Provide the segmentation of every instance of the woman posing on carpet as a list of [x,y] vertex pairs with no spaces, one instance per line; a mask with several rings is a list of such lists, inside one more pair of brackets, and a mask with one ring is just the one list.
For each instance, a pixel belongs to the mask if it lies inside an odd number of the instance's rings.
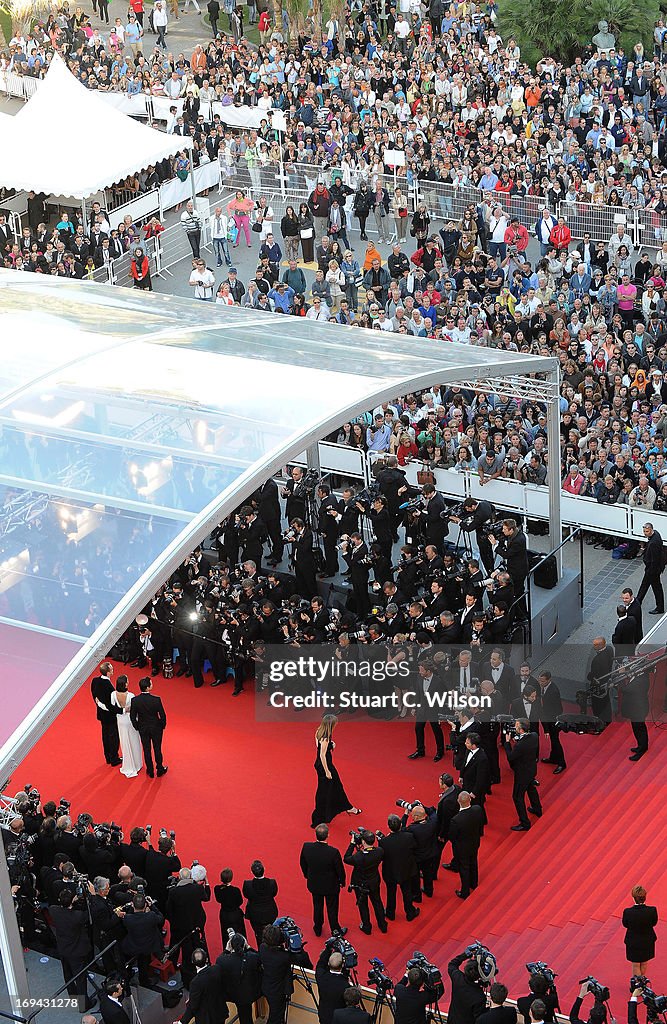
[[122,757],[120,772],[128,778],[137,776],[143,765],[142,748],[140,736],[130,720],[130,711],[133,694],[128,690],[128,680],[126,675],[120,675],[117,680],[116,689],[111,695],[111,703],[120,709],[121,713],[118,717],[118,728]]
[[362,813],[361,809],[354,807],[349,800],[333,762],[333,751],[335,747],[332,736],[339,719],[334,715],[324,715],[315,735],[317,754],[315,766],[318,782],[315,800],[315,805],[310,826],[314,828],[319,824],[331,822],[335,816],[343,811],[356,815]]

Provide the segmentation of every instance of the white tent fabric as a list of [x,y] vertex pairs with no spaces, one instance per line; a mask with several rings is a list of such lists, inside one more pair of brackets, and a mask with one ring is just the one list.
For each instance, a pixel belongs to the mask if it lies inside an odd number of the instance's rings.
[[[42,84],[30,101],[13,117],[2,120],[2,150],[13,155],[11,159],[2,161],[0,184],[13,188],[84,199],[131,174],[189,147],[192,142],[186,138],[167,135],[136,121],[107,104],[96,92],[89,90],[74,78],[61,58],[56,55]],[[67,126],[73,124],[84,128],[88,144],[76,147]]]

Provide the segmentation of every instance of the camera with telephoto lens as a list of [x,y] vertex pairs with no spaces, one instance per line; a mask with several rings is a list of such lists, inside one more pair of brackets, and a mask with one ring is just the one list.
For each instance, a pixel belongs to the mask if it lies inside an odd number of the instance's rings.
[[305,945],[303,938],[303,934],[294,920],[290,917],[278,917],[274,922],[274,926],[280,930],[283,937],[284,942],[291,952],[301,952]]
[[374,985],[379,993],[386,993],[394,987],[392,980],[385,971],[385,966],[382,960],[378,957],[374,957],[369,959],[370,968],[368,974],[368,985]]
[[369,639],[369,632],[365,629],[361,629],[353,631],[348,631],[347,635],[349,639],[354,640],[360,641],[364,641]]
[[379,487],[375,482],[368,487],[364,488],[355,496],[354,501],[356,505],[361,505],[363,513],[367,515],[370,511],[373,501],[382,494]]
[[356,829],[350,830],[348,834],[355,845],[360,846],[364,839],[366,833],[370,832],[370,830],[365,828],[362,824]]
[[470,959],[475,961],[477,965],[481,984],[485,987],[492,983],[497,972],[497,962],[495,957],[486,946],[479,942],[474,942],[465,949],[465,955]]
[[30,784],[26,784],[24,788],[26,795],[27,801],[33,813],[36,813],[38,807],[41,801],[41,797],[39,791]]
[[419,970],[423,985],[434,993],[434,1000],[440,999],[444,994],[444,986],[441,971],[427,959],[425,955],[419,951],[415,951],[412,957],[407,961],[405,970],[406,974],[413,969]]
[[59,801],[58,807],[56,809],[56,819],[61,816],[67,816],[70,814],[71,806],[71,802],[61,797]]
[[285,543],[291,543],[295,542],[296,538],[296,533],[294,529],[291,528],[284,531],[281,535],[282,541]]
[[422,802],[418,800],[411,802],[399,798],[395,800],[395,805],[409,812],[411,812],[415,807],[419,806],[423,806]]
[[174,830],[167,831],[166,829],[162,828],[159,832],[159,839],[167,838],[167,837],[174,841],[176,837],[176,834]]
[[650,986],[650,980],[645,976],[632,976],[630,983],[630,991],[632,993],[637,988],[641,989],[643,1001],[647,1011],[647,1021],[652,1022],[657,1021],[661,1015],[667,1014],[667,996],[663,995],[657,995]]
[[490,523],[485,523],[480,528],[480,532],[486,537],[492,535],[498,539],[502,534],[503,519]]
[[552,990],[552,995],[555,991],[555,979],[557,976],[556,972],[549,968],[545,962],[541,961],[527,963],[525,965],[531,977],[541,977],[545,979],[548,984],[550,990]]
[[342,966],[344,970],[351,970],[357,967],[358,963],[358,954],[350,942],[346,940],[339,930],[335,930],[332,935],[325,943],[325,948],[332,952],[339,952],[344,960]]
[[582,985],[587,984],[587,991],[593,995],[596,1002],[607,1002],[610,997],[610,991],[608,987],[603,985],[595,978],[590,975],[583,979],[580,979],[579,984]]
[[89,875],[85,873],[75,872],[74,871],[73,880],[76,886],[76,896],[81,898],[86,896],[88,892]]
[[108,823],[104,822],[94,826],[94,834],[97,839],[100,846],[119,846],[123,841],[123,835],[122,828],[114,822]]

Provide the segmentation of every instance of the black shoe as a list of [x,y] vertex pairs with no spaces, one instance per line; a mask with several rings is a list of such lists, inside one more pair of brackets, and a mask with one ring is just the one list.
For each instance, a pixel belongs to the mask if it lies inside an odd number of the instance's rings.
[[456,872],[458,870],[454,865],[452,862],[442,865],[442,869],[445,870]]
[[360,235],[360,239],[363,240],[368,240],[368,236],[364,233],[361,233]]
[[380,925],[378,925],[378,927],[381,933],[387,933],[388,929],[386,922],[384,924]]
[[543,814],[542,810],[538,810],[531,807],[528,807],[528,812],[536,817],[540,818]]
[[664,609],[662,610],[656,608],[648,612],[651,615],[663,615],[665,614]]
[[455,890],[455,895],[459,898],[464,900],[467,899],[469,894],[465,894],[460,890]]
[[631,753],[635,753],[639,752],[641,748],[638,746],[636,746],[631,748]]
[[238,688],[233,691],[232,696],[237,696],[243,692],[243,688]]
[[187,668],[184,673],[185,677],[188,678],[192,677],[192,670],[189,668]]
[[163,776],[167,773],[168,769],[169,768],[165,766],[157,769],[157,777],[159,778]]
[[111,762],[109,762],[110,766],[118,766],[122,764],[122,760],[118,759]]
[[540,763],[548,764],[552,764],[556,763],[550,758],[542,758]]
[[437,753],[434,757],[433,759],[434,763],[437,763],[443,759],[444,755],[444,753]]
[[373,934],[372,933],[372,927],[370,927],[366,928],[364,925],[360,924],[359,927],[362,932],[367,935]]
[[517,832],[524,832],[530,830],[530,825],[519,824],[517,825],[511,826],[511,830]]
[[154,771],[146,769],[146,775],[150,778],[155,778]]
[[395,914],[391,914],[386,911],[385,912],[385,916],[386,920],[393,921],[395,920]]
[[417,750],[410,755],[408,755],[408,759],[414,760],[417,759],[423,758],[425,757],[425,753]]
[[224,679],[216,679],[211,683],[211,687],[217,687],[224,684],[227,681]]
[[316,937],[320,937],[322,934],[322,928],[320,927],[319,929],[314,927],[314,933]]
[[640,760],[647,752],[647,750],[640,750],[628,758],[629,761],[636,762]]
[[556,767],[553,773],[554,775],[558,775],[562,773],[566,770],[566,766],[562,765],[558,765],[560,766]]
[[413,912],[410,914],[405,916],[407,921],[411,921],[418,917],[420,913],[420,909],[418,908],[414,908]]

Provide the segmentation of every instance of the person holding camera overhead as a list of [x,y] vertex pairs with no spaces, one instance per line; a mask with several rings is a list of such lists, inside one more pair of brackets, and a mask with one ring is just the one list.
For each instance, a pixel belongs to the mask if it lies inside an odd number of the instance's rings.
[[216,964],[220,969],[222,988],[226,1000],[236,1005],[239,1024],[253,1024],[253,1004],[261,997],[261,962],[258,952],[250,948],[245,937],[236,931],[231,936],[223,953],[218,957]]
[[394,992],[395,1002],[395,1013],[394,1018],[395,1024],[426,1024],[428,1016],[427,1007],[435,1001],[437,997],[436,990],[426,987],[422,970],[417,967],[411,967],[401,981],[396,984]]
[[122,948],[128,959],[137,959],[139,982],[142,986],[150,986],[149,968],[152,955],[162,956],[162,929],[164,917],[153,900],[139,891],[132,898],[132,912],[124,915],[123,920],[127,934],[123,941]]
[[532,827],[526,811],[525,798],[527,793],[529,802],[529,811],[536,817],[541,817],[543,812],[536,781],[539,752],[539,735],[531,729],[530,721],[521,717],[515,721],[515,745],[511,744],[512,734],[508,728],[503,731],[503,745],[511,768],[514,774],[513,792],[512,796],[519,820],[518,824],[510,827],[514,831],[527,831]]
[[351,833],[352,840],[344,856],[344,862],[353,867],[350,886],[354,890],[361,920],[360,930],[369,936],[372,932],[369,909],[369,899],[373,908],[379,930],[384,933],[388,932],[384,909],[380,894],[380,875],[379,866],[383,858],[383,850],[376,847],[376,835],[372,832],[366,830],[356,833]]
[[314,766],[317,774],[318,783],[316,792],[315,805],[311,819],[311,827],[315,829],[318,825],[330,823],[336,815],[344,811],[351,815],[362,814],[361,809],[354,807],[348,798],[332,759],[335,746],[333,734],[338,722],[336,715],[324,715],[315,735],[317,754]]

